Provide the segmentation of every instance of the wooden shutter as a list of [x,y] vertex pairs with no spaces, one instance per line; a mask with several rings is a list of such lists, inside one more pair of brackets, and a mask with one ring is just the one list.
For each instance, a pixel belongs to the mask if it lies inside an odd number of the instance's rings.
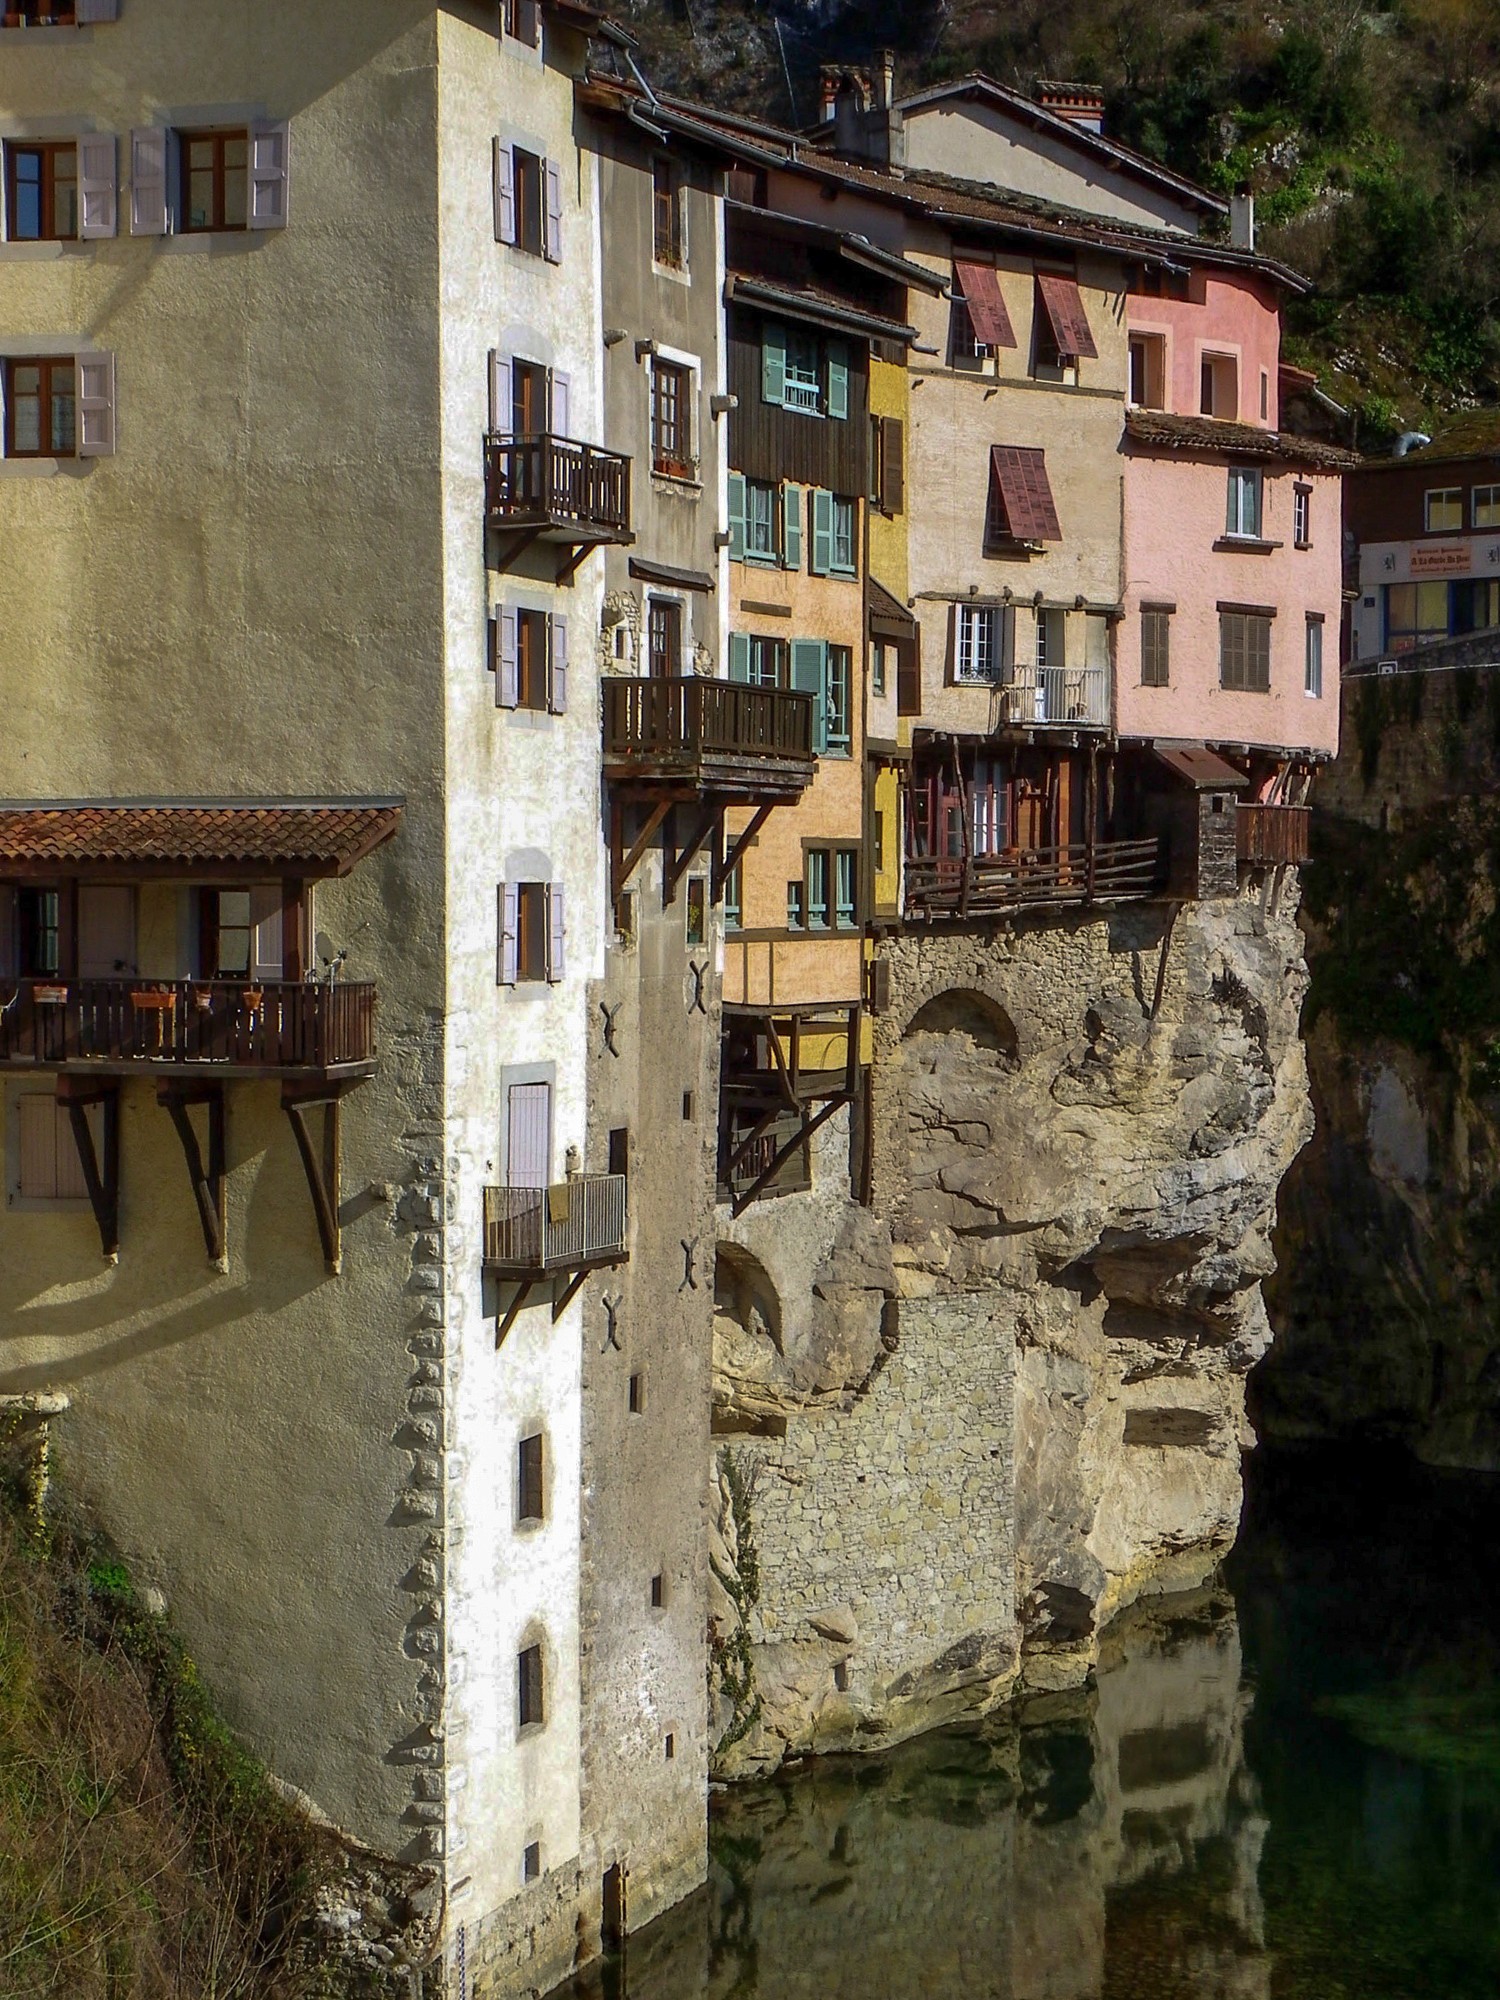
[[748,683],[750,679],[751,641],[747,634],[731,633],[729,639],[729,678],[735,682]]
[[131,234],[141,236],[161,236],[168,233],[170,224],[169,171],[172,148],[168,129],[161,127],[133,129],[131,136]]
[[833,494],[826,489],[816,488],[812,490],[812,549],[810,567],[812,574],[826,575],[831,572],[833,561]]
[[515,0],[513,17],[515,38],[530,47],[537,47],[540,30],[540,9],[539,0]]
[[897,642],[897,712],[899,716],[915,716],[921,714],[921,682],[919,648],[914,638]]
[[546,887],[547,917],[547,944],[546,979],[555,984],[563,978],[565,967],[565,938],[564,891],[561,884],[551,883]]
[[13,887],[0,886],[0,978],[13,979],[19,971],[19,928],[18,891]]
[[728,482],[729,526],[729,552],[732,560],[743,560],[746,553],[746,480],[742,473],[730,472]]
[[502,243],[513,244],[516,240],[516,212],[514,178],[514,155],[512,147],[497,136],[493,142],[493,195],[495,240]]
[[118,979],[129,976],[135,968],[136,950],[135,893],[130,887],[81,884],[77,890],[78,972],[79,979]]
[[67,1114],[50,1094],[28,1093],[19,1098],[19,1196],[24,1200],[84,1199],[87,1193]]
[[117,168],[117,142],[114,133],[80,135],[77,144],[77,162],[79,193],[79,236],[84,239],[115,238],[118,228]]
[[492,432],[505,433],[511,431],[513,419],[512,367],[510,358],[496,349],[489,352],[489,426]]
[[89,351],[76,356],[78,392],[77,455],[81,458],[113,455],[115,448],[115,366],[112,353]]
[[518,644],[517,614],[514,609],[504,608],[499,612],[495,622],[498,628],[496,703],[499,707],[513,709],[518,706],[519,695]]
[[516,985],[518,972],[519,886],[515,884],[503,884],[499,893],[499,924],[498,983],[502,985]]
[[819,754],[826,754],[828,744],[826,690],[826,667],[827,647],[825,641],[796,639],[791,643],[791,683],[794,690],[813,695],[813,750]]
[[800,487],[789,482],[783,488],[782,498],[783,514],[783,563],[787,569],[801,570],[802,565],[802,499]]
[[886,416],[881,423],[881,460],[880,485],[882,506],[887,513],[894,515],[903,513],[905,508],[904,425],[901,419]]
[[560,168],[556,162],[549,160],[545,162],[546,210],[544,253],[548,261],[560,264],[562,257],[562,201]]
[[829,341],[826,351],[827,386],[827,416],[832,419],[847,419],[849,403],[849,348],[843,341]]
[[548,682],[548,708],[554,714],[564,714],[567,706],[568,636],[568,621],[565,615],[554,615],[550,621],[550,644]]
[[250,892],[251,950],[250,971],[252,979],[278,981],[283,977],[284,961],[283,920],[283,893],[279,883],[252,885]]
[[783,407],[785,399],[786,331],[780,326],[768,324],[764,328],[762,342],[762,395],[765,402]]
[[289,124],[285,121],[256,121],[249,130],[249,200],[247,224],[251,230],[272,230],[286,227],[289,216]]
[[507,1135],[506,1158],[507,1184],[512,1187],[545,1187],[550,1179],[551,1151],[551,1085],[544,1081],[510,1085],[507,1096]]
[[553,434],[562,437],[571,437],[571,379],[569,374],[554,370],[549,374],[549,425]]

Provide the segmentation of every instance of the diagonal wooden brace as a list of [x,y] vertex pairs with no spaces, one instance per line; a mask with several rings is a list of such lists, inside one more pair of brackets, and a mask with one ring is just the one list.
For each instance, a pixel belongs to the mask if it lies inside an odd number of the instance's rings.
[[666,800],[655,803],[638,838],[627,854],[622,852],[624,844],[622,825],[618,826],[613,843],[611,892],[613,901],[618,899],[663,821],[672,807],[672,801]]
[[842,1093],[827,1101],[815,1115],[801,1124],[798,1131],[785,1142],[755,1181],[733,1201],[732,1211],[737,1219],[773,1178],[787,1159],[804,1144],[840,1109],[851,1101]]
[[[220,1085],[195,1085],[186,1087],[158,1086],[158,1103],[168,1111],[182,1146],[210,1260],[217,1269],[227,1270],[227,1192],[224,1090]],[[208,1158],[206,1169],[196,1130],[189,1115],[189,1105],[200,1104],[206,1108],[208,1124]]]
[[690,862],[713,832],[719,818],[720,808],[711,804],[698,818],[686,842],[676,855],[664,857],[662,890],[664,908],[670,907],[674,900],[679,883]]
[[[57,1100],[66,1107],[92,1211],[100,1233],[102,1256],[111,1263],[119,1262],[119,1086],[63,1075],[58,1078]],[[102,1157],[96,1153],[93,1130],[87,1115],[91,1104],[102,1106]]]
[[[309,1188],[326,1265],[331,1276],[341,1273],[340,1172],[341,1104],[338,1094],[318,1099],[299,1097],[291,1085],[283,1090],[282,1104],[291,1125]],[[321,1158],[309,1131],[305,1114],[315,1102],[321,1103],[323,1115]]]
[[743,830],[733,837],[722,856],[715,862],[711,886],[711,901],[718,902],[722,897],[725,885],[742,856],[765,823],[774,807],[774,803],[764,803],[757,807],[751,819]]

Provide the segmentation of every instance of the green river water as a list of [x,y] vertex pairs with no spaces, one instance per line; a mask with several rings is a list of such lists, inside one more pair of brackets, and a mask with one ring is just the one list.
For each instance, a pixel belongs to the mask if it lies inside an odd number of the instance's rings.
[[1500,1480],[1424,1473],[1404,1463],[1341,1458],[1270,1460],[1252,1459],[1244,1531],[1221,1586],[1132,1615],[1110,1634],[1095,1688],[976,1728],[937,1733],[880,1758],[826,1760],[715,1800],[710,1883],[698,1896],[631,1940],[626,1961],[597,1968],[572,1990],[583,2000],[1117,2000],[1490,2000],[1500,1997]]

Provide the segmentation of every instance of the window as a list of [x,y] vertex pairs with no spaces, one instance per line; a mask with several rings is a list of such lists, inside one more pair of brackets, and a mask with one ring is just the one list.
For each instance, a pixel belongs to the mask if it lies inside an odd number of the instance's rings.
[[1463,525],[1463,494],[1461,488],[1428,490],[1425,495],[1424,522],[1426,532],[1449,532],[1460,530]]
[[1167,608],[1143,607],[1141,618],[1141,686],[1165,687],[1170,684],[1170,613]]
[[541,1878],[541,1851],[540,1842],[534,1841],[527,1844],[523,1851],[523,1881],[528,1884],[535,1882]]
[[1390,651],[1401,651],[1436,638],[1448,637],[1450,629],[1450,593],[1446,582],[1428,581],[1384,586],[1384,644]]
[[746,554],[753,559],[775,561],[778,555],[776,531],[776,489],[771,485],[757,481],[746,481]]
[[889,517],[904,512],[905,494],[904,422],[900,419],[885,416],[871,416],[870,503]]
[[562,260],[562,180],[558,164],[528,150],[497,138],[494,143],[494,219],[496,239],[556,263]]
[[1309,616],[1306,621],[1306,639],[1304,693],[1311,698],[1321,698],[1323,690],[1323,662],[1322,658],[1323,622],[1321,617]]
[[663,1574],[657,1573],[650,1579],[650,1605],[652,1609],[664,1609],[666,1604],[666,1580]]
[[88,1193],[69,1111],[50,1094],[28,1092],[11,1099],[11,1109],[18,1134],[10,1187],[12,1199],[25,1203],[86,1203]]
[[984,362],[991,352],[989,346],[978,339],[970,307],[962,296],[954,296],[950,317],[949,344],[950,363],[955,369],[982,370]]
[[1135,276],[1130,285],[1131,292],[1136,295],[1172,299],[1184,302],[1190,299],[1190,273],[1185,269],[1172,269],[1159,265],[1142,268]]
[[815,336],[798,329],[787,333],[785,351],[785,381],[783,404],[786,408],[815,412],[820,411],[822,389],[819,344]]
[[804,884],[800,879],[787,883],[787,926],[792,929],[804,928],[805,913]]
[[1270,641],[1271,619],[1268,613],[1220,609],[1220,684],[1225,690],[1267,692],[1270,685]]
[[825,703],[826,746],[830,755],[849,755],[851,743],[852,668],[852,651],[848,647],[829,645],[827,652],[827,665]]
[[490,621],[491,666],[497,674],[496,701],[498,707],[560,714],[566,712],[568,654],[567,619],[533,608],[504,606]]
[[871,642],[870,656],[871,674],[871,689],[874,696],[885,697],[888,691],[888,654],[889,648],[887,642],[876,640]]
[[1500,526],[1500,486],[1475,486],[1472,496],[1472,523],[1475,528],[1491,528]]
[[651,370],[651,419],[653,470],[671,476],[691,478],[696,470],[692,454],[691,416],[692,374],[689,368],[673,362],[653,359]]
[[673,165],[668,159],[658,157],[652,161],[653,255],[657,263],[672,269],[681,269],[686,262],[684,236],[682,194]]
[[831,498],[832,547],[831,569],[834,574],[857,575],[856,530],[856,507],[854,501],[834,494]]
[[1037,610],[1035,641],[1036,651],[1035,664],[1039,671],[1064,668],[1066,651],[1064,615],[1059,608]]
[[723,923],[726,932],[737,931],[743,927],[743,895],[740,863],[736,863],[725,879],[723,893]]
[[652,678],[676,678],[682,674],[682,607],[678,601],[653,597],[648,602],[648,668]]
[[1003,658],[1006,624],[1000,607],[975,607],[961,604],[957,607],[954,678],[961,683],[990,684],[1001,678],[1005,662]]
[[9,458],[74,457],[77,453],[77,368],[73,357],[30,360],[16,358],[5,361],[5,455]]
[[543,1654],[540,1644],[532,1644],[518,1654],[517,1669],[518,1693],[518,1723],[522,1729],[541,1725],[545,1720]]
[[1233,355],[1205,353],[1201,361],[1200,394],[1200,414],[1233,421],[1238,417],[1238,363]]
[[830,924],[830,855],[827,849],[812,849],[806,855],[806,922],[809,929],[828,929]]
[[543,253],[545,244],[545,163],[542,158],[518,146],[514,152],[516,223],[515,243],[518,247],[539,255]]
[[520,1521],[541,1521],[544,1517],[544,1434],[537,1433],[521,1439],[518,1449],[518,1499],[517,1514]]
[[1165,384],[1165,336],[1157,334],[1133,333],[1129,337],[1129,400],[1134,406],[1152,409],[1164,409],[1166,405]]
[[730,679],[761,687],[786,687],[789,683],[789,647],[787,641],[756,635],[730,634]]
[[60,894],[56,889],[26,887],[17,891],[16,902],[18,958],[17,969],[21,977],[46,979],[57,975],[61,965]]
[[547,615],[538,610],[519,610],[516,615],[517,655],[517,707],[544,711],[547,706]]
[[1293,540],[1296,548],[1303,549],[1311,547],[1311,507],[1312,489],[1303,485],[1296,485],[1293,490]]
[[833,849],[813,847],[806,850],[804,885],[789,884],[789,921],[799,925],[805,920],[800,915],[794,920],[790,917],[791,889],[800,886],[805,896],[799,899],[799,907],[804,910],[806,927],[818,930],[855,928],[857,919],[858,850],[854,848]]
[[499,984],[510,985],[543,981],[555,984],[564,977],[565,943],[564,895],[561,885],[555,883],[525,882],[501,885]]
[[632,1373],[628,1380],[627,1407],[630,1414],[645,1414],[645,1387],[643,1373]]
[[1261,370],[1259,380],[1259,390],[1260,418],[1263,423],[1269,421],[1269,376],[1267,371]]
[[686,942],[689,947],[700,946],[705,942],[707,931],[707,884],[705,878],[699,876],[689,878],[685,902],[686,916]]
[[809,568],[813,574],[852,577],[858,575],[858,549],[856,535],[857,510],[855,501],[820,488],[811,490],[812,546]]
[[241,231],[247,228],[249,216],[249,132],[244,128],[199,132],[184,132],[179,135],[181,170],[180,228],[183,233]]
[[[857,865],[857,849],[840,849],[835,851],[835,925],[839,928],[852,928],[856,923]],[[877,831],[881,823],[877,818]]]
[[539,42],[540,9],[539,0],[503,0],[503,24],[505,33],[528,46],[535,47]]
[[1478,579],[1455,583],[1452,588],[1450,628],[1455,632],[1463,632],[1493,630],[1500,625],[1500,579]]
[[762,340],[762,400],[789,410],[841,420],[848,418],[850,362],[848,345],[841,340],[822,340],[811,329],[766,325]]
[[1228,472],[1227,489],[1226,538],[1259,539],[1261,530],[1262,473],[1258,467],[1231,467]]
[[79,232],[77,145],[70,142],[12,142],[6,144],[8,237],[14,241],[58,241],[75,239]]

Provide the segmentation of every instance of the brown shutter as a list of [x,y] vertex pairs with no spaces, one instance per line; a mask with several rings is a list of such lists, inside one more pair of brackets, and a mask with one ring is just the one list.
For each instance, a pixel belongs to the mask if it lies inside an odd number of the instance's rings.
[[1075,279],[1060,273],[1038,272],[1037,287],[1039,303],[1059,355],[1069,358],[1098,358],[1098,352]]
[[986,346],[1015,348],[1017,343],[999,287],[997,271],[993,265],[956,260],[954,268],[956,282],[967,306],[977,341]]
[[997,445],[991,447],[992,476],[1005,517],[1005,531],[1017,541],[1062,541],[1061,529],[1046,470],[1044,452],[1041,448]]
[[882,430],[882,498],[886,510],[893,515],[903,513],[905,505],[904,422],[896,418],[884,418]]

